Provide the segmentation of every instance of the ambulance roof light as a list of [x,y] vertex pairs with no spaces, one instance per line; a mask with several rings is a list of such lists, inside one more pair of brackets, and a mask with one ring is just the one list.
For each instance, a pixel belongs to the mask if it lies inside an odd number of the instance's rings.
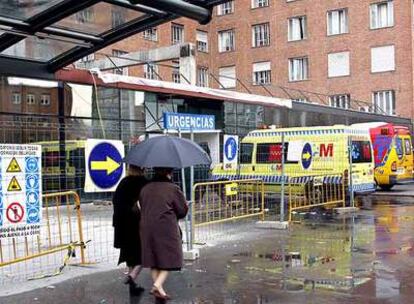
[[389,135],[389,129],[387,128],[381,128],[381,135]]

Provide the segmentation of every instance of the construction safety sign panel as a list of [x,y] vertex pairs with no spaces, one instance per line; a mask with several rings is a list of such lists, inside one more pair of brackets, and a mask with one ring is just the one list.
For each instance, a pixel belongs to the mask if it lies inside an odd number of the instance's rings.
[[120,181],[124,176],[124,166],[122,162],[124,155],[124,146],[122,141],[112,140],[88,139],[86,143],[85,152],[86,157],[85,158],[86,163],[85,192],[107,192],[114,191]]
[[0,239],[36,235],[40,234],[40,227],[42,219],[42,202],[41,161],[41,145],[24,145],[0,144]]
[[238,145],[239,141],[238,136],[234,135],[224,135],[223,156],[223,160],[224,170],[229,170],[234,169],[238,162]]

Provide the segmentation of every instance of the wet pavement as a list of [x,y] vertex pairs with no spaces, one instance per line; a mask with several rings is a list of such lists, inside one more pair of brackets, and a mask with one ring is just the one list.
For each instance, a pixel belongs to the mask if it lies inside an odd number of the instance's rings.
[[403,184],[395,185],[389,190],[381,190],[379,187],[376,192],[372,194],[373,196],[377,197],[393,197],[397,196],[404,197],[413,197],[414,195],[414,184],[412,183],[406,183],[408,184]]
[[[303,216],[301,223],[292,225],[287,231],[267,230],[256,230],[232,241],[201,249],[201,257],[198,261],[186,264],[182,272],[172,274],[165,286],[173,298],[169,303],[322,303],[414,303],[414,198],[398,199],[375,199],[365,200],[361,210],[355,215],[337,216],[329,214],[314,213]],[[126,286],[121,283],[123,275],[120,269],[75,278],[50,286],[24,293],[0,298],[1,304],[19,303],[155,303],[154,298],[147,292],[151,285],[149,271],[142,272],[140,283],[148,290],[138,297],[130,297]]]

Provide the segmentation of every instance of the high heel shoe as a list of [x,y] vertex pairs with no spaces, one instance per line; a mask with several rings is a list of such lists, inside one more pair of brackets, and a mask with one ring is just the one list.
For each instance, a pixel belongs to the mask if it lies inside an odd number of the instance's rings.
[[153,295],[157,298],[165,300],[169,300],[172,298],[167,294],[162,294],[158,288],[154,285],[151,290],[150,293],[152,292]]
[[131,276],[130,275],[126,275],[128,276],[124,279],[123,283],[127,285],[127,284],[131,285],[135,284],[135,282]]

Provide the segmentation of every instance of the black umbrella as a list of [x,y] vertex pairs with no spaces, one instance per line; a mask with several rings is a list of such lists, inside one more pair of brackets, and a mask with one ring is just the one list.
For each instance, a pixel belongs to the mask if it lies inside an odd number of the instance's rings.
[[197,144],[189,140],[177,137],[162,135],[164,136],[157,136],[146,140],[131,148],[124,160],[126,163],[147,168],[158,167],[179,168],[183,168],[195,165],[207,165],[211,163],[211,160],[207,153]]

